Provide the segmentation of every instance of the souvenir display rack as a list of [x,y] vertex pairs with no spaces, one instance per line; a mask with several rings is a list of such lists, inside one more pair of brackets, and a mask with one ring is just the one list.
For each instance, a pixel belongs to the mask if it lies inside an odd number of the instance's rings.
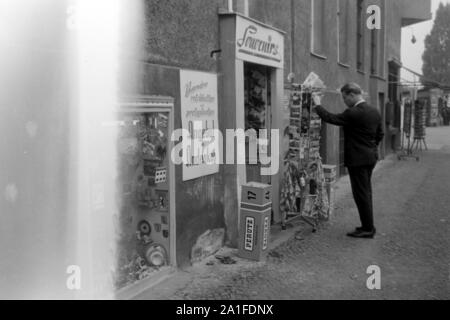
[[313,92],[321,92],[323,88],[316,88],[308,86],[292,84],[290,91],[290,114],[289,125],[284,135],[289,138],[289,149],[285,157],[285,169],[281,194],[282,226],[285,230],[287,223],[299,217],[312,226],[315,232],[321,220],[329,220],[329,206],[320,152],[321,128],[322,122],[319,116],[313,111],[314,105],[312,97]]
[[413,149],[415,145],[415,150],[423,151],[423,146],[428,151],[427,145],[425,140],[426,136],[426,122],[427,112],[426,107],[423,101],[417,100],[415,104],[414,117],[414,141],[412,147]]
[[398,160],[402,160],[408,158],[415,158],[419,162],[420,158],[414,155],[413,148],[414,143],[411,139],[412,137],[411,132],[412,134],[412,128],[413,106],[411,100],[406,100],[404,107],[404,114],[403,135],[403,139],[407,140],[406,151],[404,148],[404,140],[402,143],[402,149],[403,147],[402,153],[398,155]]

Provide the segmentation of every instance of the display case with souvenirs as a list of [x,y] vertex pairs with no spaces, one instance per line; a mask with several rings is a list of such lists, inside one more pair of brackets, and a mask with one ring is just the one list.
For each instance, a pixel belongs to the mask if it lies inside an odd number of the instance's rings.
[[118,158],[119,174],[118,178],[120,214],[116,222],[117,233],[118,261],[115,274],[115,289],[121,289],[148,277],[169,263],[169,203],[168,167],[169,163],[168,154],[169,130],[168,126],[169,112],[147,112],[145,113],[122,113],[121,118],[121,124],[118,135]]

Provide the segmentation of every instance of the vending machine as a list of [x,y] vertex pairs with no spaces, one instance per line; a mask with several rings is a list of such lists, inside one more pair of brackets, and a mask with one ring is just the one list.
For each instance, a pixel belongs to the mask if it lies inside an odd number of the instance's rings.
[[173,99],[164,97],[142,97],[137,101],[122,103],[120,107],[118,119],[119,125],[117,144],[118,158],[118,170],[117,189],[119,202],[119,211],[116,221],[118,240],[118,264],[116,272],[115,287],[119,290],[132,285],[153,275],[161,268],[171,265],[172,224],[171,217],[173,196],[171,179],[173,175],[170,158],[170,138],[172,123],[172,113]]

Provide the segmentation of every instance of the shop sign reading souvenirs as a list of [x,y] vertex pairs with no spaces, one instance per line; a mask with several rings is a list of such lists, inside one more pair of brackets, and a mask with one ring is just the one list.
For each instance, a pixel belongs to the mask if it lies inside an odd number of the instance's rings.
[[[218,130],[218,98],[217,75],[209,73],[184,70],[180,70],[181,102],[182,128],[189,133],[189,138],[192,142],[187,150],[187,163],[183,162],[183,181],[195,179],[200,177],[218,173],[220,169],[216,158],[219,156],[216,141],[210,142],[215,139],[204,133],[213,130]],[[194,148],[201,148],[201,150],[194,150]]]
[[236,57],[239,59],[264,65],[280,68],[284,68],[284,36],[279,32],[247,19],[237,16],[236,25]]

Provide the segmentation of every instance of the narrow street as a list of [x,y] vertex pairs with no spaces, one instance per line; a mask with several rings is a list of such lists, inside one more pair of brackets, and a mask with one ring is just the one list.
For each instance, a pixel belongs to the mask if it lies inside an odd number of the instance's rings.
[[[0,0],[0,95],[0,300],[157,300],[151,314],[168,314],[170,305],[177,316],[214,314],[207,305],[234,304],[242,309],[225,313],[245,316],[272,313],[265,309],[247,310],[248,302],[289,300],[296,310],[298,300],[450,300],[450,35],[450,0],[342,1],[308,0],[89,0]],[[400,133],[405,131],[422,138],[414,156],[404,159],[392,151],[401,149]],[[349,166],[363,223],[360,219],[344,164]],[[375,165],[372,190],[368,184],[368,165]],[[373,193],[375,231],[372,227],[372,210],[368,196]],[[374,232],[354,231],[362,225]]]
[[[338,200],[334,220],[313,234],[307,226],[271,252],[265,263],[246,262],[237,258],[238,263],[233,265],[214,263],[205,263],[186,270],[181,270],[178,275],[141,294],[137,299],[208,299],[257,300],[338,299],[450,299],[450,293],[450,127],[427,129],[429,151],[421,153],[419,162],[411,158],[402,162],[391,156],[374,175],[374,198],[375,216],[378,233],[374,240],[357,240],[346,237],[346,233],[359,225],[355,206],[349,190]],[[381,290],[369,290],[365,284],[369,276],[366,272],[371,264],[381,268]]]

